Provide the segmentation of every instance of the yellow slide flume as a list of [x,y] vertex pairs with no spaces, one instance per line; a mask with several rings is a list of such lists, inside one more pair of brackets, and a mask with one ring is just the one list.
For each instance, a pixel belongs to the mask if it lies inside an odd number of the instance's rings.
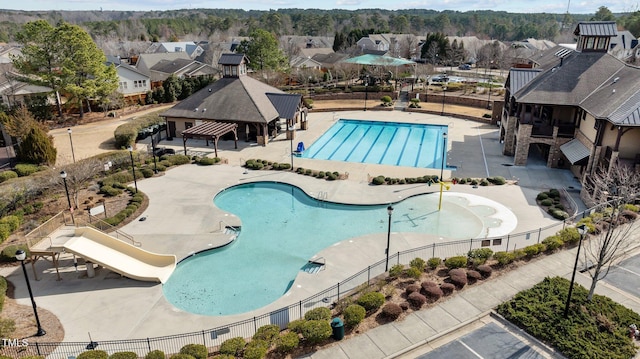
[[175,269],[177,256],[153,253],[145,250],[89,227],[77,227],[75,231],[75,236],[65,243],[64,247],[67,252],[73,253],[89,261],[100,265],[112,271],[132,279],[143,281],[151,281],[165,283]]

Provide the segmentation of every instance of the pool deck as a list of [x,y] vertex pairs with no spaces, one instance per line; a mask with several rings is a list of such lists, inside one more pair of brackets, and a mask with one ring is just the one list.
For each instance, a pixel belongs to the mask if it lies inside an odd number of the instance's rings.
[[[240,166],[247,158],[258,158],[281,162],[290,162],[289,150],[291,143],[283,134],[265,147],[242,143],[238,150],[233,150],[233,143],[222,142],[219,156],[228,159],[228,164],[213,166],[186,165],[171,169],[162,176],[138,181],[138,188],[150,197],[149,207],[143,214],[145,221],[135,220],[121,229],[142,243],[142,248],[153,252],[174,254],[180,259],[194,252],[218,246],[228,241],[230,236],[220,231],[225,225],[238,225],[239,219],[216,208],[211,200],[217,192],[229,186],[252,181],[282,181],[298,186],[312,196],[325,191],[329,201],[363,204],[396,202],[411,195],[437,191],[438,187],[416,184],[388,186],[374,186],[367,184],[370,177],[380,175],[403,178],[439,174],[440,170],[431,170],[293,158],[295,166],[350,173],[348,180],[327,181],[288,172],[246,171]],[[97,269],[95,278],[87,278],[80,265],[78,272],[74,271],[71,256],[61,257],[62,281],[56,281],[55,272],[47,262],[39,261],[36,265],[42,279],[31,283],[39,307],[46,308],[58,316],[65,328],[65,341],[87,341],[89,332],[94,341],[153,337],[209,329],[259,315],[299,301],[331,286],[383,258],[386,242],[386,232],[345,241],[321,251],[318,255],[327,259],[327,269],[314,274],[301,273],[286,296],[263,308],[239,315],[213,317],[190,314],[175,308],[164,299],[161,285],[130,280],[103,269]],[[537,229],[557,222],[535,205],[535,197],[541,190],[564,187],[579,188],[579,183],[568,171],[549,169],[539,163],[532,163],[525,167],[505,166],[513,163],[513,158],[501,155],[497,128],[488,124],[432,115],[400,112],[351,111],[331,113],[310,113],[310,130],[297,131],[293,146],[302,140],[308,146],[339,118],[398,121],[449,125],[448,165],[458,166],[456,171],[445,170],[445,177],[482,177],[499,175],[509,179],[518,179],[518,184],[472,188],[469,184],[451,186],[450,192],[468,193],[488,198],[505,206],[517,216],[516,233]],[[391,253],[424,244],[425,235],[393,233]],[[22,274],[16,266],[0,270],[10,280],[20,284]],[[25,287],[18,284],[15,294],[21,304],[29,305],[29,297]],[[189,147],[190,152],[212,153],[214,149],[206,147]],[[159,144],[182,149],[182,141]],[[576,199],[578,193],[570,192]]]

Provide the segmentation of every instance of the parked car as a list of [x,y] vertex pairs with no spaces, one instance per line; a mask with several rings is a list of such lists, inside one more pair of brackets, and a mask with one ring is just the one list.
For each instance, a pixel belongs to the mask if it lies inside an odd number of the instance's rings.
[[471,65],[467,64],[462,64],[458,66],[458,69],[463,70],[471,70]]
[[449,77],[448,77],[444,75],[435,75],[431,77],[430,82],[433,83],[445,83],[449,82]]
[[161,157],[161,156],[166,154],[173,155],[175,154],[175,150],[171,148],[160,147],[155,149],[154,154],[157,157]]

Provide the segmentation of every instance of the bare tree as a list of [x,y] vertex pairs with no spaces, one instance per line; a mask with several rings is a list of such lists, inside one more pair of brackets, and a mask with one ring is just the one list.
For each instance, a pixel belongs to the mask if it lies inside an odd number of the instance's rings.
[[640,174],[631,167],[617,163],[608,170],[601,168],[592,176],[593,186],[590,190],[598,192],[600,198],[609,200],[602,207],[600,211],[590,216],[592,223],[591,229],[594,233],[586,243],[583,258],[588,268],[587,272],[591,279],[591,283],[587,300],[591,300],[598,282],[607,276],[611,268],[635,239],[632,235],[640,225],[635,219],[638,215],[626,209],[625,205],[634,201],[640,190]]
[[[99,160],[95,158],[87,158],[61,168],[67,174],[66,181],[69,191],[70,196],[73,198],[73,206],[78,209],[79,203],[79,192],[83,189],[103,171],[104,171],[104,164]],[[59,185],[62,189],[64,186],[63,179],[58,174],[51,177],[53,183]]]

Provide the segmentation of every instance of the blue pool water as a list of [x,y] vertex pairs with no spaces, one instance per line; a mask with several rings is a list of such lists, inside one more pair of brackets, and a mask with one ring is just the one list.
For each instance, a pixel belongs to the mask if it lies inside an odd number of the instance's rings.
[[340,119],[302,154],[302,157],[309,158],[340,161],[426,168],[441,168],[443,159],[443,145],[446,149],[446,140],[442,137],[448,126],[353,120]]
[[[236,240],[228,246],[200,253],[182,261],[163,287],[165,297],[176,307],[192,313],[207,315],[227,315],[246,312],[262,307],[280,298],[287,290],[296,276],[309,259],[323,249],[343,240],[372,233],[386,233],[388,222],[387,205],[350,205],[318,202],[296,187],[287,184],[268,182],[259,182],[231,187],[219,193],[214,200],[215,205],[221,209],[237,215],[242,221],[242,231]],[[499,226],[497,219],[487,217],[496,211],[490,206],[468,206],[463,197],[444,197],[442,210],[438,212],[438,194],[413,196],[395,204],[392,220],[392,232],[413,232],[430,233],[453,239],[463,239],[481,236],[487,227]],[[385,254],[380,253],[381,260]]]

